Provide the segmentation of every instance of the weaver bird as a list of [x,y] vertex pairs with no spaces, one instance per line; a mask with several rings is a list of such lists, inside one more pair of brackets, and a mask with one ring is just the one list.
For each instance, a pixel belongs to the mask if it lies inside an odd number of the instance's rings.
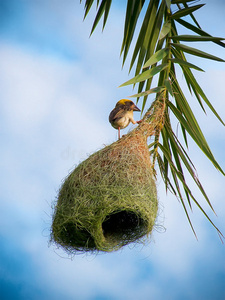
[[120,140],[120,129],[122,129],[126,128],[129,124],[131,122],[134,124],[142,122],[140,121],[135,121],[133,118],[133,111],[140,111],[140,110],[131,100],[125,99],[121,99],[121,100],[117,102],[115,107],[111,112],[109,116],[109,121],[114,128],[117,129],[118,129],[118,137]]

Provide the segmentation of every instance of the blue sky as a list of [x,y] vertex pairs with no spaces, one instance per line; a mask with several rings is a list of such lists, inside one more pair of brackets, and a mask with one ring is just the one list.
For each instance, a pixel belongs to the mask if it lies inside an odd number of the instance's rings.
[[[114,4],[104,34],[99,27],[90,39],[89,35],[94,12],[83,22],[83,6],[74,0],[59,1],[0,0],[0,108],[1,156],[0,223],[0,298],[4,300],[18,299],[95,300],[111,299],[194,300],[221,300],[225,299],[225,247],[220,241],[216,232],[195,206],[191,215],[199,240],[196,240],[187,221],[181,205],[171,194],[166,195],[160,177],[157,184],[160,204],[160,212],[157,222],[165,227],[165,232],[154,231],[150,243],[145,246],[129,246],[115,253],[95,255],[77,255],[72,259],[67,257],[66,253],[49,244],[52,209],[51,205],[55,200],[62,181],[72,168],[95,151],[116,140],[117,134],[108,122],[108,114],[117,101],[132,94],[130,87],[116,88],[128,79],[127,65],[121,70],[122,61],[119,56],[123,31],[123,20],[124,8]],[[213,215],[194,186],[192,187],[200,202],[225,235],[225,226],[224,177],[215,170],[195,146],[190,143],[190,155],[196,165],[199,177],[205,188],[217,213],[217,217]],[[225,121],[224,88],[225,64],[200,60],[197,63],[207,72],[198,74],[199,81],[214,106]],[[195,99],[189,96],[190,102],[194,107],[204,133],[216,158],[224,170],[225,129],[208,110],[205,117],[195,104]],[[224,1],[206,1],[207,5],[198,12],[197,18],[204,29],[215,36],[225,36]],[[201,48],[225,59],[224,49],[218,46],[206,44]]]

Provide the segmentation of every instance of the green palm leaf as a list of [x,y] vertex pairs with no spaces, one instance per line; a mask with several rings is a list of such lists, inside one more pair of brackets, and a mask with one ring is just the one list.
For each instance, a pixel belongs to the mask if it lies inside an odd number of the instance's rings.
[[172,4],[181,4],[195,1],[197,0],[172,0],[171,3]]
[[169,52],[169,48],[164,48],[160,50],[154,53],[155,54],[151,56],[144,65],[143,68],[146,68],[154,64],[155,64],[164,58]]
[[181,59],[175,58],[171,58],[170,60],[171,62],[179,64],[179,65],[184,67],[193,68],[199,71],[205,71],[203,70],[197,66],[186,61]]
[[157,74],[163,70],[168,67],[168,64],[162,64],[155,67],[152,67],[151,69],[144,72],[138,75],[124,83],[119,86],[120,87],[128,85],[135,84],[142,81],[146,81],[145,80],[150,78]]
[[[194,25],[184,20],[180,19],[176,19],[176,22],[180,23],[182,25],[186,28],[202,36],[207,36],[213,38],[211,35],[201,29],[202,28],[197,27]],[[211,40],[215,43],[223,47],[225,47],[225,43],[224,43],[220,41],[217,41]]]
[[127,3],[127,7],[125,23],[124,30],[124,36],[121,49],[121,54],[124,50],[123,64],[125,62],[133,37],[135,29],[138,19],[143,7],[145,1],[144,0],[140,1],[135,1],[135,3],[133,3],[133,0],[128,0]]
[[165,90],[165,87],[161,86],[159,86],[154,88],[153,88],[149,90],[136,94],[129,96],[130,97],[135,97],[135,98],[144,96],[149,95],[153,93],[159,93]]
[[193,7],[188,7],[183,9],[179,9],[178,11],[173,14],[172,13],[172,18],[175,19],[177,19],[183,17],[187,15],[189,15],[195,11],[199,9],[206,4],[199,4],[201,5],[191,6]]
[[197,56],[204,58],[213,60],[223,62],[225,62],[224,60],[220,58],[213,55],[207,53],[195,48],[190,47],[186,45],[174,43],[172,43],[170,44],[178,50],[188,53],[192,55]]
[[205,42],[204,41],[208,42],[209,41],[218,42],[222,40],[224,40],[224,38],[218,37],[205,36],[195,35],[180,35],[176,36],[172,36],[171,38],[175,41],[183,41],[194,42],[201,41]]

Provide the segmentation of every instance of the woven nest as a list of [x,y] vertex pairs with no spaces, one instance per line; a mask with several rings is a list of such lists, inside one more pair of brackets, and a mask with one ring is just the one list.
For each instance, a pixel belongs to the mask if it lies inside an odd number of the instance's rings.
[[106,147],[95,153],[76,167],[74,171],[66,178],[60,190],[54,212],[52,228],[52,239],[56,244],[60,245],[70,253],[93,251],[114,251],[129,243],[143,241],[145,236],[150,234],[153,228],[157,212],[158,205],[156,187],[152,172],[152,168],[147,144],[145,135],[135,132],[134,134],[129,134],[118,141]]

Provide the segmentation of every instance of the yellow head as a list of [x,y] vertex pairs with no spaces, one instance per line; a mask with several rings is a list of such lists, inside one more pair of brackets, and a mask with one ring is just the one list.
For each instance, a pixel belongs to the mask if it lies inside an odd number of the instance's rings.
[[116,104],[116,106],[121,105],[131,104],[130,105],[134,104],[131,100],[127,99],[123,99],[119,100]]
[[123,108],[127,110],[140,111],[140,109],[133,103],[134,102],[128,99],[122,99],[120,100],[116,103],[116,107],[120,107],[118,106],[125,107]]

